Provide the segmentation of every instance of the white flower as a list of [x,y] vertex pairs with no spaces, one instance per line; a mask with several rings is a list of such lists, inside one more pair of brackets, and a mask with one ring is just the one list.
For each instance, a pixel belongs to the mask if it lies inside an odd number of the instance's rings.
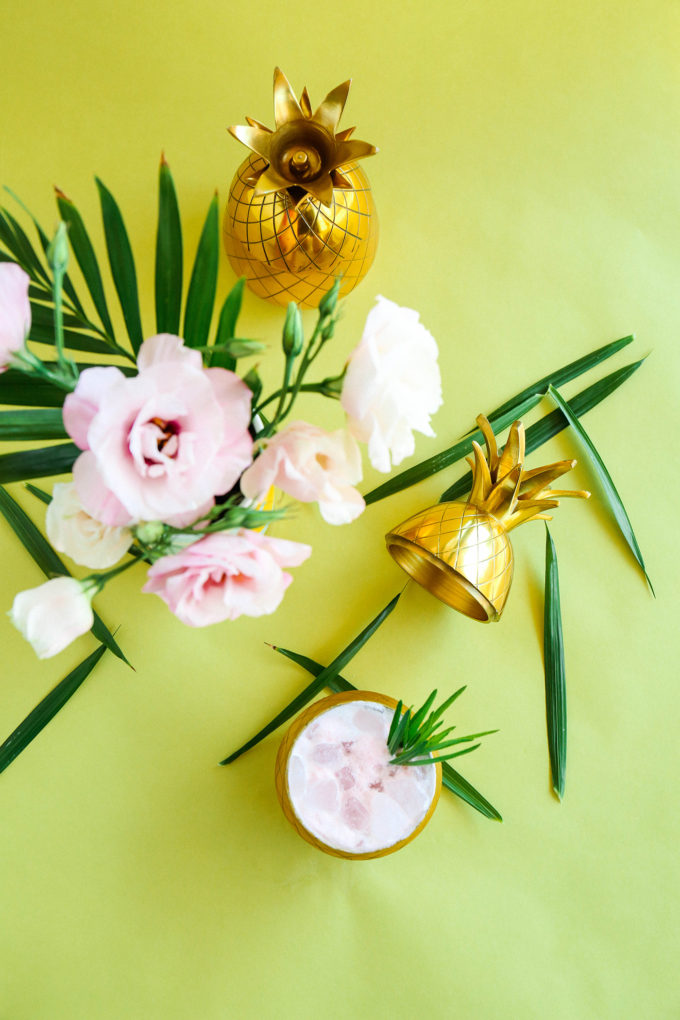
[[266,447],[241,477],[241,490],[248,499],[261,500],[272,485],[301,502],[317,502],[322,516],[328,523],[336,525],[348,523],[360,515],[366,504],[354,485],[362,478],[361,460],[358,444],[344,428],[332,433],[302,421],[291,423],[266,442]]
[[351,354],[341,396],[341,403],[348,417],[349,428],[357,439],[367,443],[370,461],[376,469],[385,472],[390,470],[390,458],[395,466],[415,451],[413,430],[434,437],[429,418],[441,405],[441,378],[437,362],[438,352],[436,341],[420,322],[418,311],[402,307],[379,295],[376,305],[368,315],[361,341]]
[[47,535],[53,547],[73,559],[76,563],[97,569],[107,568],[117,563],[132,543],[133,537],[129,528],[105,525],[88,514],[82,507],[74,483],[58,483],[54,485],[52,500],[47,509],[46,520]]
[[60,652],[76,638],[90,630],[94,621],[91,600],[96,590],[95,585],[82,582],[70,577],[60,577],[48,581],[38,587],[17,594],[9,614],[11,621],[32,645],[39,658],[48,658]]

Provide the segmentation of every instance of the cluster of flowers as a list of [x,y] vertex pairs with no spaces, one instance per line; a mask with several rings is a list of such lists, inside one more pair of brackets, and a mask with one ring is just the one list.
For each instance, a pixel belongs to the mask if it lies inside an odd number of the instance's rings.
[[[418,313],[380,297],[368,316],[363,335],[341,374],[316,390],[341,399],[347,426],[331,433],[304,421],[284,422],[301,387],[305,369],[334,331],[338,285],[319,305],[319,323],[306,343],[299,310],[289,305],[283,332],[284,378],[283,388],[266,400],[233,370],[205,366],[202,353],[189,347],[181,337],[163,333],[146,339],[137,355],[136,374],[127,375],[114,366],[77,368],[58,348],[57,381],[67,392],[63,406],[63,427],[81,451],[73,466],[73,481],[55,484],[45,522],[52,547],[96,572],[81,580],[61,576],[17,595],[9,616],[42,657],[52,656],[93,625],[92,598],[109,579],[141,560],[149,565],[144,591],[158,594],[183,623],[197,626],[274,612],[292,578],[283,568],[300,565],[312,553],[308,545],[270,536],[261,527],[283,513],[262,508],[273,486],[299,502],[316,502],[324,519],[335,526],[353,521],[366,505],[356,487],[363,475],[358,441],[367,444],[369,459],[377,470],[387,471],[414,451],[413,429],[431,436],[430,417],[442,403],[436,341],[419,321]],[[31,320],[27,275],[17,264],[0,262],[0,372],[9,367],[37,377],[49,371],[26,346]],[[264,406],[277,399],[277,410],[268,421]]]

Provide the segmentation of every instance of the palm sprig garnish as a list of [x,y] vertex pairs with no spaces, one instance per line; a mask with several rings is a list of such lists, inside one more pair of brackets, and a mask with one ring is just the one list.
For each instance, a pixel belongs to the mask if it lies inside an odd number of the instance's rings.
[[442,754],[440,752],[497,732],[497,730],[485,731],[458,737],[448,740],[444,739],[457,728],[453,725],[441,731],[443,714],[465,690],[467,686],[462,686],[435,710],[430,712],[437,695],[437,689],[433,690],[421,707],[415,713],[412,706],[404,711],[403,702],[399,701],[395,710],[387,741],[388,749],[393,756],[389,764],[411,766],[426,765],[442,762],[470,753],[480,746],[479,742],[468,747]]

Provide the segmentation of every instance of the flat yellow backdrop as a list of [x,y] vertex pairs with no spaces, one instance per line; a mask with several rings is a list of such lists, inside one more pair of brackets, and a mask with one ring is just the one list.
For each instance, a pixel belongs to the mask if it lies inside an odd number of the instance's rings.
[[[226,770],[215,764],[301,689],[306,676],[265,646],[272,641],[328,662],[401,586],[404,577],[383,550],[384,531],[438,496],[460,468],[370,508],[355,526],[333,530],[307,507],[277,532],[315,546],[276,616],[192,631],[175,621],[158,598],[141,595],[142,574],[126,575],[98,599],[137,672],[107,656],[65,710],[0,778],[1,945],[0,1016],[9,1020],[222,1020],[449,1017],[575,1020],[677,1017],[678,556],[677,458],[680,321],[680,8],[676,1],[513,0],[311,3],[37,1],[3,6],[0,175],[50,228],[55,223],[54,183],[78,203],[103,253],[93,176],[98,174],[119,199],[137,255],[147,334],[152,332],[157,161],[164,150],[178,188],[189,262],[214,188],[224,204],[231,176],[245,152],[225,131],[248,115],[272,123],[272,68],[280,63],[298,91],[307,83],[314,102],[347,76],[355,79],[344,123],[381,150],[367,163],[382,224],[375,268],[345,305],[344,320],[320,370],[336,370],[355,343],[377,292],[417,309],[440,345],[445,404],[435,421],[437,439],[418,438],[418,460],[451,444],[476,417],[550,370],[631,331],[638,339],[598,374],[652,352],[639,373],[585,419],[629,510],[657,592],[654,602],[611,520],[583,457],[572,481],[595,491],[591,504],[564,504],[552,527],[560,562],[569,697],[569,756],[566,797],[561,806],[550,793],[542,667],[543,528],[539,523],[517,532],[515,584],[502,623],[485,627],[453,613],[411,585],[394,615],[346,671],[355,684],[412,700],[468,683],[456,720],[469,729],[501,728],[459,768],[503,812],[504,824],[492,823],[446,792],[426,833],[394,857],[359,864],[326,857],[301,841],[280,813],[272,784],[277,734]],[[5,736],[56,681],[95,647],[89,635],[55,659],[40,664],[10,623],[1,619],[0,738]],[[1,607],[42,576],[2,520]],[[273,342],[262,369],[271,385],[277,379],[280,311],[248,298],[241,332]],[[330,428],[342,424],[338,405],[310,397],[299,412]],[[575,438],[562,432],[531,463],[580,454]],[[44,509],[18,485],[11,490],[41,523]],[[220,294],[234,281],[223,265]],[[382,479],[367,469],[365,489]],[[570,396],[596,375],[565,389]]]

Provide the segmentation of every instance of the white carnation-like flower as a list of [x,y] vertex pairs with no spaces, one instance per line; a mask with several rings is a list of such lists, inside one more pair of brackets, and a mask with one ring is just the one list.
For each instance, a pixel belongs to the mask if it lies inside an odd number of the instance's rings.
[[361,340],[350,356],[341,396],[341,403],[347,415],[350,430],[357,439],[368,444],[369,460],[378,471],[386,472],[412,454],[415,448],[414,430],[429,436],[435,436],[429,419],[442,404],[441,378],[437,362],[438,348],[435,340],[419,320],[419,313],[379,296],[376,305],[368,315]]
[[46,517],[46,527],[48,538],[55,549],[68,555],[74,562],[95,569],[107,568],[116,564],[132,544],[133,538],[131,531],[125,527],[108,526],[95,519],[83,509],[74,483],[58,483],[54,485],[52,500],[48,507]]

